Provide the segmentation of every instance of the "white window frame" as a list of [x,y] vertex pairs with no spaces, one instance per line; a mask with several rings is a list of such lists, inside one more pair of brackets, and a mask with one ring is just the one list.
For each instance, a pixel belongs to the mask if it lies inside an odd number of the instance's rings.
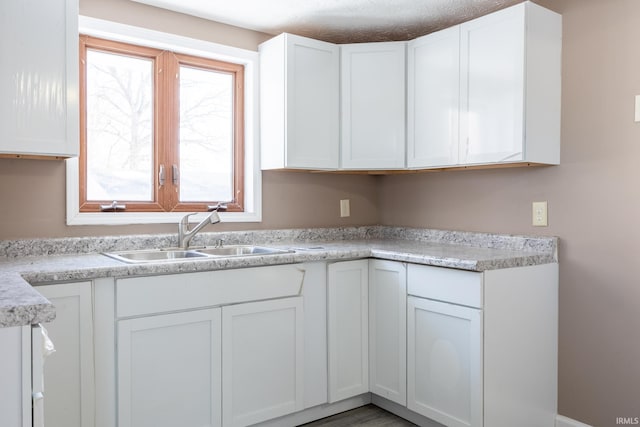
[[[173,51],[186,54],[245,65],[245,132],[244,149],[245,153],[244,190],[244,212],[221,212],[220,217],[222,222],[260,222],[262,218],[261,170],[259,160],[259,56],[258,52],[252,51],[142,28],[88,17],[79,16],[79,33],[111,40]],[[79,158],[66,159],[67,225],[115,225],[140,224],[177,223],[186,213],[184,212],[79,212]],[[203,218],[208,214],[204,212],[198,216]],[[201,219],[196,216],[193,221]]]

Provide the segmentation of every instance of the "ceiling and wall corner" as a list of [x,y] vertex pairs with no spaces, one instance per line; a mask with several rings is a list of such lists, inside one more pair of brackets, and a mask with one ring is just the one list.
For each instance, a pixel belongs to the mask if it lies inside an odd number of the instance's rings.
[[[535,0],[540,4],[563,14],[563,45],[562,158],[560,166],[541,168],[446,172],[418,175],[372,176],[271,172],[263,173],[263,222],[259,224],[217,224],[219,230],[258,228],[288,228],[385,223],[383,224],[505,233],[558,235],[560,239],[560,295],[559,414],[596,426],[614,426],[616,417],[640,417],[637,398],[640,394],[640,347],[635,320],[640,309],[640,290],[638,276],[634,271],[640,237],[640,176],[636,159],[640,157],[640,124],[633,123],[633,97],[640,92],[640,60],[635,43],[640,39],[640,2],[633,0]],[[176,232],[174,224],[124,227],[65,227],[64,164],[60,162],[3,159],[0,164],[0,238],[79,236]],[[129,0],[80,0],[80,14],[212,41],[253,50],[270,35],[160,9]],[[549,228],[531,227],[531,201],[549,201]],[[351,217],[339,218],[340,199],[351,199]],[[462,0],[469,6],[476,0]],[[504,2],[494,1],[497,8]]]

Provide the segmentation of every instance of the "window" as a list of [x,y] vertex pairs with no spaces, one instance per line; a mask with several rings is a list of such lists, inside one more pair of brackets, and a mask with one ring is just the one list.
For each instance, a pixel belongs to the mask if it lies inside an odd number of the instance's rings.
[[244,65],[83,35],[80,39],[80,106],[79,211],[84,213],[107,211],[142,212],[181,212],[207,211],[209,207],[220,202],[227,204],[229,212],[244,212],[245,165],[244,132]]

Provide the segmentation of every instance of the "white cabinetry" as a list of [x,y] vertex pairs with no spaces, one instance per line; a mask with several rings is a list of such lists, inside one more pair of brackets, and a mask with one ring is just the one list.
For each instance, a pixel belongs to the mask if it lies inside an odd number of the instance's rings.
[[531,2],[526,2],[460,25],[461,27],[461,139],[460,164],[469,164],[516,162],[522,161],[539,163],[558,164],[560,153],[561,42],[561,16]]
[[236,305],[223,307],[223,359],[223,414],[225,426],[246,426],[287,414],[303,409],[303,355],[304,351],[303,330],[302,297],[289,298]]
[[32,419],[31,406],[31,341],[30,326],[0,327],[0,419],[3,427],[30,427]]
[[0,50],[4,58],[0,73],[0,156],[76,156],[78,152],[78,0],[37,1],[33,0],[5,0],[0,3]]
[[118,426],[123,427],[169,427],[178,425],[188,427],[217,427],[221,425],[221,362],[221,332],[220,309],[218,308],[123,320],[118,322]]
[[458,163],[460,78],[460,57],[459,53],[460,39],[460,27],[456,26],[451,28],[427,35],[408,42],[407,100],[407,167],[418,168],[455,165]]
[[38,286],[37,290],[54,304],[57,317],[51,322],[43,324],[55,346],[56,351],[48,357],[44,366],[44,376],[46,380],[46,395],[44,401],[44,418],[48,427],[89,427],[95,424],[94,354],[92,282],[79,282]]
[[409,42],[408,99],[408,166],[414,168],[462,165],[529,162],[558,165],[560,152],[561,40],[561,16],[531,2],[520,4]]
[[369,260],[369,383],[371,392],[401,405],[406,405],[406,334],[406,322],[407,298],[406,293],[406,266],[402,263],[380,260]]
[[405,167],[405,63],[406,42],[387,42],[385,43],[368,43],[341,45],[341,108],[342,112],[341,165],[342,169],[397,169]]
[[557,319],[558,265],[554,264],[486,271],[483,273],[409,264],[407,274],[408,309],[407,318],[407,408],[451,427],[501,427],[522,426],[533,427],[553,427],[556,411],[557,367]]
[[[304,409],[304,376],[305,338],[303,332],[303,300],[300,295],[305,275],[304,267],[297,265],[274,266],[120,279],[116,281],[116,314],[119,318],[117,335],[118,423],[119,427],[158,426],[246,426]],[[314,282],[309,285],[315,292],[322,291],[318,286],[317,267],[311,267]],[[324,303],[310,305],[310,312],[317,316]],[[326,365],[326,359],[313,357],[313,366]],[[316,328],[312,334],[314,338],[324,335],[324,331]],[[312,396],[314,402],[323,403],[319,396]]]
[[261,85],[261,169],[299,168],[304,169],[338,169],[339,158],[339,47],[333,44],[288,34],[282,34],[260,45]]
[[333,263],[328,266],[328,333],[329,375],[328,386],[330,403],[360,394],[369,392],[368,333],[368,260],[357,260]]
[[477,309],[413,297],[408,297],[408,408],[450,427],[482,427],[482,344],[481,311]]

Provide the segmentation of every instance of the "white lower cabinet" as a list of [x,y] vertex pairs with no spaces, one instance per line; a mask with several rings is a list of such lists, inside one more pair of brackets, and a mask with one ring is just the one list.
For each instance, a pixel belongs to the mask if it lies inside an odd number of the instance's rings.
[[[316,292],[324,290],[314,265],[307,281],[305,267],[301,265],[274,266],[118,279],[116,283],[115,311],[117,318],[117,397],[118,427],[190,427],[247,426],[304,409],[304,373],[305,347],[303,298],[300,294],[306,282]],[[324,307],[322,303],[309,306],[312,313]],[[321,328],[312,332],[314,337],[325,335]],[[326,365],[326,359],[316,358],[313,363]],[[312,401],[323,402],[316,395]]]
[[32,419],[31,406],[32,399],[31,368],[30,364],[31,358],[30,326],[0,327],[0,424],[4,427],[30,427]]
[[38,286],[37,290],[54,304],[56,311],[56,318],[51,322],[43,324],[55,346],[56,351],[47,358],[44,364],[44,374],[45,382],[44,417],[47,427],[89,427],[95,424],[95,403],[93,333],[93,302],[91,281]]
[[328,330],[329,378],[328,382],[329,396],[329,403],[341,400],[364,393],[369,392],[369,378],[368,309],[368,260],[357,260],[333,263],[328,266]]
[[226,306],[222,308],[222,350],[223,381],[222,394],[223,426],[245,426],[291,413],[303,409],[303,368],[304,343],[303,338],[303,304],[302,297],[289,298]]
[[[327,264],[323,262],[117,279],[38,286],[38,290],[55,304],[58,318],[46,326],[58,350],[45,363],[44,417],[47,427],[228,427],[245,426],[266,422],[270,425],[295,425],[326,415],[324,411],[356,404],[370,394],[384,407],[423,426],[438,422],[450,427],[552,427],[557,409],[557,318],[558,264],[550,264],[476,272],[392,261],[360,259]],[[0,360],[14,368],[22,363],[22,397],[0,401],[12,427],[21,420],[35,420],[29,408],[31,374],[23,368],[30,363],[0,349]],[[23,353],[30,353],[30,331],[22,327],[0,335],[0,343],[23,343]],[[20,377],[0,368],[0,398],[4,394],[3,381],[14,384]]]
[[407,407],[411,410],[451,427],[482,427],[482,333],[481,310],[473,308],[413,297],[408,297],[408,339],[407,356],[408,398]]
[[379,260],[369,260],[369,383],[371,392],[401,405],[406,405],[406,381],[407,377],[406,364],[406,317],[407,307],[406,284],[406,265],[398,262]]
[[118,427],[170,427],[179,425],[186,427],[216,427],[221,425],[220,397],[221,383],[221,326],[220,309],[216,308],[118,321]]

